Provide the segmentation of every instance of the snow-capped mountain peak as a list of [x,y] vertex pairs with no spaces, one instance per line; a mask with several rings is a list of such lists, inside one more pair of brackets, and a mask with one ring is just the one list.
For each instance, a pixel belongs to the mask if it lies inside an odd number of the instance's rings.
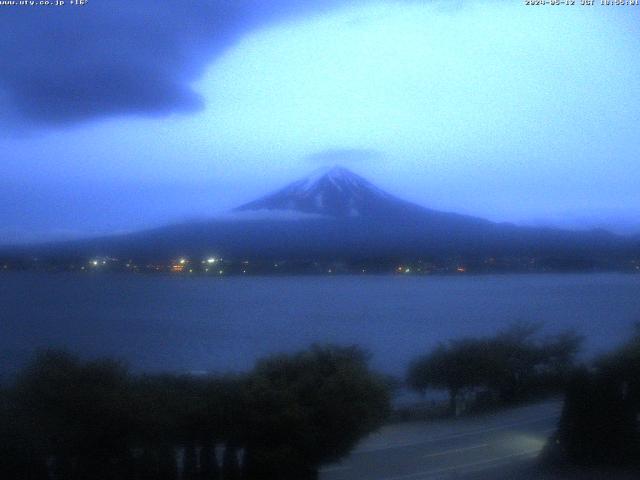
[[235,211],[293,211],[302,213],[335,217],[348,217],[373,216],[380,213],[380,209],[383,205],[396,204],[401,201],[381,190],[362,177],[341,166],[334,166],[329,168],[322,168],[274,193],[240,207]]
[[325,167],[318,169],[310,174],[309,176],[291,185],[292,186],[300,183],[302,188],[306,190],[312,190],[320,183],[324,181],[329,181],[338,188],[341,188],[349,184],[357,184],[360,182],[366,182],[366,180],[347,169],[338,165],[330,167]]

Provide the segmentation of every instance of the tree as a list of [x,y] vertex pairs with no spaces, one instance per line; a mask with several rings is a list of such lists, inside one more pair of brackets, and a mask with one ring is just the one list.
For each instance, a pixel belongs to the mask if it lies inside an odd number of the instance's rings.
[[568,387],[557,432],[553,438],[553,442],[547,450],[547,455],[556,461],[580,465],[608,465],[619,466],[639,461],[640,453],[639,435],[636,414],[624,390],[616,379],[599,372],[582,371],[573,377]]
[[[106,360],[83,362],[68,353],[49,350],[38,355],[21,374],[11,392],[0,391],[0,473],[3,478],[75,480],[90,478],[94,480],[175,480],[179,478],[209,480],[251,478],[288,480],[316,478],[319,464],[336,459],[348,452],[359,438],[379,425],[388,409],[389,397],[385,382],[367,368],[367,356],[357,348],[316,347],[298,354],[275,356],[260,362],[250,376],[220,377],[163,374],[134,377],[120,363]],[[215,454],[216,445],[225,445],[223,460],[220,466]],[[180,451],[182,458],[180,473],[177,460]]]
[[535,338],[541,328],[541,324],[517,322],[487,341],[487,356],[489,364],[487,381],[487,385],[497,392],[502,402],[511,402],[521,397],[539,368],[546,361],[543,349],[538,345]]
[[14,394],[19,413],[33,425],[34,435],[47,455],[52,455],[57,476],[62,479],[75,478],[111,479],[127,477],[130,466],[130,444],[133,422],[129,392],[129,378],[127,370],[119,363],[105,360],[82,363],[76,358],[64,352],[48,350],[39,354],[27,367],[18,380]]
[[251,376],[247,391],[248,408],[246,445],[249,475],[262,479],[316,479],[320,464],[337,460],[349,452],[360,438],[379,427],[389,409],[389,393],[384,380],[369,370],[365,353],[356,347],[315,346],[308,350],[291,355],[278,355],[259,362]]
[[575,365],[575,360],[583,341],[583,337],[570,330],[548,337],[539,336],[543,324],[528,322],[516,322],[492,338],[488,339],[487,351],[488,355],[487,386],[495,390],[502,401],[507,403],[523,399],[537,391],[550,390],[562,391]]
[[182,447],[185,451],[185,474],[187,478],[194,475],[195,463],[195,444],[206,425],[204,421],[204,388],[200,380],[188,375],[178,375],[163,374],[159,375],[145,375],[134,380],[136,430],[136,447],[144,450],[146,462],[139,467],[148,475],[165,480],[172,480],[178,478],[177,449]]
[[464,391],[482,388],[494,392],[502,402],[508,403],[524,398],[538,391],[563,388],[574,365],[575,358],[582,341],[581,337],[572,332],[564,332],[556,336],[544,338],[539,337],[540,324],[519,322],[491,337],[479,338],[467,338],[438,345],[434,350],[411,363],[407,375],[407,384],[416,391],[425,392],[427,388],[444,389],[449,392],[450,412],[455,414],[459,395]]
[[408,385],[415,390],[424,393],[428,388],[445,389],[449,392],[450,413],[455,414],[459,395],[463,390],[482,385],[485,380],[487,372],[487,344],[484,340],[469,338],[438,345],[436,349],[412,362],[408,370],[407,381]]
[[628,342],[616,351],[609,355],[602,357],[597,364],[598,369],[605,375],[610,378],[615,379],[624,389],[629,400],[632,404],[635,410],[640,414],[640,322],[635,327],[635,331]]
[[633,464],[637,467],[640,463],[640,427],[639,423],[640,405],[640,327],[627,344],[613,352],[598,359],[590,369],[583,369],[573,375],[566,392],[563,408],[557,431],[545,449],[546,459],[554,464],[585,465],[606,465],[619,466]]
[[0,389],[0,478],[7,479],[44,480],[48,478],[46,466],[46,453],[35,435],[28,419],[21,415],[14,402],[10,391]]

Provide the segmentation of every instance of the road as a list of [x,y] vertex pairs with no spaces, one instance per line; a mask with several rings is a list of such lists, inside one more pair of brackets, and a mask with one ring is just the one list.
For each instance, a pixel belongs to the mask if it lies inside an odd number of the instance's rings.
[[495,479],[525,477],[517,473],[529,469],[554,429],[561,411],[561,401],[548,401],[479,416],[439,421],[406,423],[386,426],[363,441],[351,455],[338,464],[327,466],[321,470],[320,480],[410,480],[471,479],[490,478]]

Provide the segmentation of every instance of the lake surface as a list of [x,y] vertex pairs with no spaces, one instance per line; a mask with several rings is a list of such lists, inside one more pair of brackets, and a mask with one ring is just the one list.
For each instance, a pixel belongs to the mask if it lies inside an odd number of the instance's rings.
[[5,373],[15,371],[39,346],[65,347],[85,357],[114,356],[126,360],[136,371],[241,371],[251,368],[256,358],[275,352],[297,350],[317,341],[361,345],[372,353],[372,366],[390,374],[402,374],[409,361],[441,341],[468,335],[491,334],[517,320],[545,321],[548,333],[571,327],[586,335],[586,349],[590,355],[616,346],[631,334],[634,321],[640,320],[640,275],[590,274],[404,277],[400,276],[244,277],[217,278],[123,274],[50,274],[22,272],[0,274],[0,367]]

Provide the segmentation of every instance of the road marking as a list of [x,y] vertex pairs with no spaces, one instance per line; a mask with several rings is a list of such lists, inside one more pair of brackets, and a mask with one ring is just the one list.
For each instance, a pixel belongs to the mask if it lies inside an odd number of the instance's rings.
[[480,461],[476,462],[453,466],[437,469],[390,477],[386,477],[380,480],[405,480],[415,478],[427,479],[434,476],[453,471],[467,469],[491,464],[513,458],[539,453],[542,450],[538,448],[530,450],[511,454]]
[[529,419],[502,425],[447,435],[443,435],[438,437],[426,438],[414,441],[391,445],[361,449],[353,452],[353,455],[407,447],[456,438],[480,434],[493,431],[502,430],[531,423],[535,423],[547,420],[559,418],[559,412],[558,414],[550,415],[533,419]]
[[447,455],[449,454],[462,452],[491,446],[487,442],[485,444],[481,444],[472,446],[446,450],[441,452],[430,454],[424,455],[423,458],[430,458]]

